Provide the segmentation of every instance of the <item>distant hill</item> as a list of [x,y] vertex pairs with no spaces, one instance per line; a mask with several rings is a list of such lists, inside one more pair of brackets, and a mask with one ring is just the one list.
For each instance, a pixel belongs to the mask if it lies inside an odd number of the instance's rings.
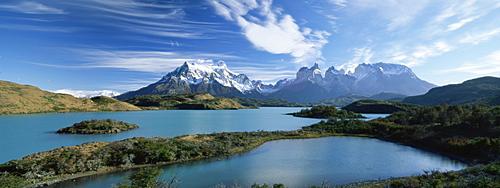
[[344,110],[351,111],[357,113],[391,113],[408,109],[417,109],[422,107],[419,105],[394,102],[375,100],[360,100],[341,108]]
[[306,105],[300,103],[294,102],[290,102],[286,100],[282,99],[258,99],[239,97],[233,97],[230,99],[232,99],[245,106],[254,107],[305,107]]
[[242,105],[236,101],[232,99],[220,97],[216,98],[209,94],[205,93],[187,93],[189,94],[167,95],[144,95],[135,97],[128,99],[122,100],[125,102],[141,107],[145,109],[205,109],[210,110],[233,109],[238,109],[249,108]]
[[42,90],[36,87],[27,85],[21,85],[16,83],[5,81],[0,81],[0,114],[19,114],[42,113],[80,112],[114,111],[136,111],[141,109],[130,104],[107,97],[96,97],[91,99],[85,98],[78,98],[65,94],[58,94]]
[[429,106],[448,104],[452,105],[477,104],[500,105],[500,78],[496,77],[483,77],[469,80],[468,80],[460,84],[455,84],[438,87],[432,89],[424,95],[414,96],[405,98],[402,102],[422,105]]
[[308,103],[305,105],[310,106],[322,106],[326,105],[331,106],[345,106],[357,101],[366,99],[379,100],[387,101],[398,102],[402,101],[408,95],[404,95],[395,93],[385,93],[383,92],[372,96],[353,94],[348,94],[344,95],[331,99],[326,99],[314,102]]

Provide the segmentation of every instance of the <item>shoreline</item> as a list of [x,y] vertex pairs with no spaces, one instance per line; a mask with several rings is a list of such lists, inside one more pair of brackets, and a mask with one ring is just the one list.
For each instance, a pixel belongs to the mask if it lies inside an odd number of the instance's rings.
[[[435,150],[428,148],[423,147],[419,147],[401,142],[385,138],[380,138],[372,135],[362,134],[330,133],[332,134],[327,134],[307,135],[296,138],[284,138],[265,140],[261,142],[250,148],[245,148],[239,151],[235,151],[229,154],[225,155],[205,157],[199,157],[191,159],[185,160],[166,162],[162,162],[155,164],[148,164],[127,166],[115,167],[106,167],[100,170],[96,171],[83,172],[81,173],[70,175],[61,175],[64,177],[58,177],[40,181],[29,185],[24,188],[34,188],[43,187],[63,182],[91,176],[106,174],[110,174],[118,172],[152,166],[161,166],[199,160],[224,157],[231,156],[248,152],[258,147],[267,142],[279,140],[294,139],[307,139],[331,137],[343,136],[354,137],[364,137],[371,138],[406,146],[440,155],[455,160],[465,163],[469,166],[472,166],[479,163],[469,160],[462,157]],[[350,183],[343,185],[336,185],[332,187],[346,188],[355,187],[361,187],[378,184],[379,183],[385,183],[392,180],[403,178],[406,177],[402,177],[392,178],[374,180],[370,180]]]

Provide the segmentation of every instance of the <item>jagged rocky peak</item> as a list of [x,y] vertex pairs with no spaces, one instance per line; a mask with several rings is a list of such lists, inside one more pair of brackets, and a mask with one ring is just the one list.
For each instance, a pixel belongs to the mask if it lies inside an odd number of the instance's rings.
[[345,75],[345,70],[343,69],[338,70],[333,66],[329,68],[325,73],[325,79],[327,82],[330,81],[336,77],[345,76],[346,74]]
[[296,82],[301,82],[307,80],[314,82],[320,82],[323,80],[322,73],[317,63],[315,63],[311,68],[303,67],[300,69],[299,70],[296,75]]
[[395,64],[379,62],[380,63],[372,64],[365,64],[367,63],[360,64],[356,67],[354,72],[350,72],[347,74],[353,76],[357,79],[360,80],[368,76],[375,74],[390,76],[393,75],[397,75],[408,74],[411,78],[416,78],[416,76],[409,67],[399,64]]
[[252,81],[244,74],[237,74],[233,72],[228,69],[226,63],[223,61],[218,61],[217,63],[209,62],[204,63],[184,62],[183,65],[177,68],[173,71],[164,76],[159,82],[167,82],[174,78],[177,81],[183,81],[188,83],[192,85],[198,85],[202,83],[208,84],[209,83],[218,83],[224,86],[233,87],[237,89],[242,92],[254,89],[255,87]]

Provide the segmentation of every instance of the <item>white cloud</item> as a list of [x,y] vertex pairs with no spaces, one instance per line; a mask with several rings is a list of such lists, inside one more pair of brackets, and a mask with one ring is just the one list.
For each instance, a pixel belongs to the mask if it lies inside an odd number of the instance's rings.
[[366,12],[367,10],[371,10],[375,11],[380,18],[390,21],[389,22],[386,27],[387,31],[392,31],[396,29],[399,29],[411,23],[424,11],[429,0],[410,1],[404,0],[390,0],[382,2],[378,1],[368,0],[352,0],[354,1],[349,1],[347,6],[353,6],[354,9],[361,12]]
[[20,2],[19,4],[13,5],[0,5],[0,8],[5,9],[11,10],[12,11],[19,12],[27,14],[67,14],[64,10],[52,7],[47,6],[40,3],[27,1],[23,1],[25,2]]
[[410,67],[417,66],[421,65],[421,64],[425,63],[428,58],[441,55],[454,49],[454,47],[443,41],[437,41],[439,42],[434,42],[433,44],[425,46],[423,45],[415,47],[405,60],[404,63],[405,65]]
[[347,0],[328,0],[329,3],[339,6],[344,7],[346,6]]
[[491,53],[484,57],[480,58],[476,61],[471,63],[466,63],[464,64],[460,67],[453,69],[441,71],[444,73],[455,72],[463,72],[476,74],[481,75],[486,75],[496,73],[496,74],[500,74],[500,50]]
[[58,27],[56,26],[43,26],[31,25],[11,24],[0,24],[0,28],[18,30],[24,30],[24,31],[28,30],[32,31],[51,32],[57,32],[66,33],[73,32],[79,30],[79,28]]
[[494,29],[489,31],[479,32],[471,34],[467,34],[466,37],[463,38],[458,41],[461,43],[470,43],[476,45],[482,42],[488,41],[489,40],[494,36],[500,34],[500,28],[496,28]]
[[371,59],[374,55],[371,48],[367,47],[362,47],[364,48],[356,48],[349,50],[352,51],[353,51],[353,58],[346,63],[340,66],[339,65],[339,69],[343,69],[347,71],[354,71],[354,70],[359,64],[364,63],[371,63]]
[[428,22],[427,31],[433,35],[454,31],[461,28],[467,24],[475,21],[486,15],[492,11],[500,7],[500,3],[493,1],[467,0],[469,1],[449,1],[445,2],[442,6],[442,10]]
[[82,67],[91,68],[111,68],[122,69],[131,71],[135,71],[157,73],[164,73],[169,72],[179,66],[184,62],[193,62],[202,59],[222,58],[223,59],[239,59],[239,57],[222,54],[198,53],[189,53],[153,51],[129,51],[107,50],[85,49],[77,49],[76,52],[80,54],[82,60],[91,62],[80,66]]
[[32,64],[51,67],[72,69],[95,68],[105,68],[120,69],[128,71],[147,72],[152,73],[163,74],[171,71],[180,66],[185,62],[198,62],[213,61],[212,59],[220,60],[221,59],[228,59],[230,60],[241,59],[241,57],[223,54],[204,53],[192,52],[174,52],[152,51],[137,51],[115,50],[106,50],[91,48],[81,48],[79,49],[66,49],[74,54],[74,57],[85,63],[77,65],[65,65],[51,64],[36,62],[25,62]]
[[476,16],[472,17],[460,20],[459,22],[448,25],[448,27],[447,31],[452,31],[458,29],[463,26],[467,23],[468,23],[478,18],[480,16]]
[[[287,14],[282,14],[280,10],[272,7],[272,0],[267,0],[255,1],[249,0],[241,1],[219,0],[217,1],[210,1],[215,8],[217,14],[230,21],[236,22],[241,28],[246,37],[257,49],[274,54],[289,54],[296,59],[293,61],[297,63],[308,64],[312,61],[323,60],[321,51],[324,45],[328,43],[327,37],[331,34],[325,31],[313,30],[309,28],[302,28],[297,25],[293,17]],[[257,13],[250,13],[253,11],[257,11]]]
[[438,42],[433,42],[429,44],[423,44],[419,45],[411,46],[400,44],[393,45],[393,47],[384,51],[381,55],[381,60],[391,63],[403,64],[407,66],[412,67],[419,66],[427,62],[428,59],[432,57],[439,56],[447,52],[454,50],[456,47],[451,45],[444,41],[436,41]]

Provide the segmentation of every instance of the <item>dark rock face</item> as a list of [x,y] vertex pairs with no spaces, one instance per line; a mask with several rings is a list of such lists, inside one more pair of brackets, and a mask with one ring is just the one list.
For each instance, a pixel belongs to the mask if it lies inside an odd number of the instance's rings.
[[391,93],[396,93],[410,96],[423,94],[437,85],[435,85],[420,79],[407,67],[403,65],[383,63],[369,64],[361,64],[356,68],[354,72],[348,72],[330,67],[323,76],[322,72],[317,64],[309,68],[303,67],[297,72],[295,79],[284,79],[279,81],[275,84],[263,84],[262,81],[251,81],[245,74],[236,74],[230,71],[222,61],[215,65],[207,65],[191,63],[185,63],[180,67],[164,76],[161,80],[146,87],[120,95],[116,98],[120,100],[142,95],[150,95],[154,94],[165,95],[191,93],[208,93],[214,96],[233,97],[245,97],[263,99],[284,99],[293,102],[310,102],[333,98],[347,94],[374,95],[382,92]]

